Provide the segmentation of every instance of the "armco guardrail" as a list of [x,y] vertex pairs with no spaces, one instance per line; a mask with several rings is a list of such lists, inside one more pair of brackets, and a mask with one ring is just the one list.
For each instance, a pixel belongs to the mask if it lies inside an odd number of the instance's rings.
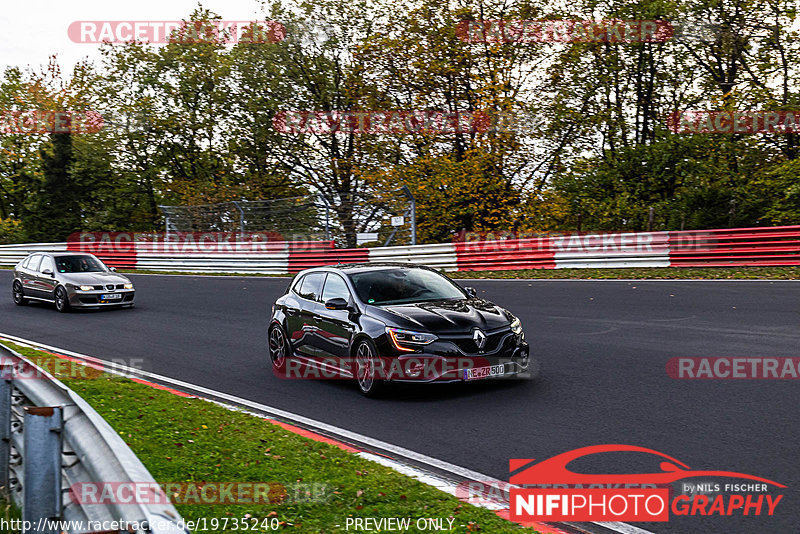
[[6,245],[0,245],[0,266],[11,266],[15,265],[24,258],[31,252],[58,252],[67,251],[67,242],[62,243],[30,243]]
[[189,533],[172,504],[142,504],[146,502],[164,502],[165,496],[136,498],[131,503],[90,504],[75,502],[69,490],[75,484],[134,483],[155,493],[158,486],[146,468],[109,424],[81,397],[26,358],[0,343],[0,486],[22,511],[22,520],[30,522],[27,532],[56,533],[62,532],[54,523],[62,520],[68,534],[88,532],[79,528],[97,524],[138,526],[141,533]]
[[282,274],[294,273],[306,268],[337,263],[408,262],[424,264],[448,271],[456,271],[579,268],[723,266],[767,266],[800,265],[800,226],[730,229],[654,232],[554,235],[536,238],[457,242],[438,244],[377,248],[338,249],[330,242],[265,242],[204,240],[202,234],[171,235],[169,241],[132,240],[129,234],[108,234],[108,240],[93,234],[91,241],[73,241],[66,243],[7,245],[0,246],[0,264],[13,265],[31,250],[71,250],[93,252],[111,266],[166,271]]
[[687,266],[777,266],[800,265],[800,226],[785,226],[781,227],[767,227],[713,230],[688,232],[669,232],[670,265],[678,267]]

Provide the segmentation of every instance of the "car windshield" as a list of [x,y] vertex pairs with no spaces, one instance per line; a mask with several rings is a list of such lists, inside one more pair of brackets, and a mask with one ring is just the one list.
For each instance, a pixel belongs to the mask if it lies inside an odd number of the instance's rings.
[[450,299],[465,299],[467,294],[447,278],[433,271],[419,268],[399,268],[376,270],[349,274],[359,298],[365,303],[377,305],[406,303]]
[[104,264],[92,256],[77,255],[71,256],[60,256],[55,258],[57,271],[60,273],[72,273],[95,272],[106,272],[107,270]]

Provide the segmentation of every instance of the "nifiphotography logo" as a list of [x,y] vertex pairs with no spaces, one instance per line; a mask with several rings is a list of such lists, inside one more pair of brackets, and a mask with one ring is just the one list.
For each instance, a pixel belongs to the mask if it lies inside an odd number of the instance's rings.
[[[510,519],[514,521],[639,521],[668,522],[671,513],[677,516],[747,516],[774,515],[775,509],[785,495],[768,493],[769,487],[786,488],[782,484],[765,478],[737,472],[713,470],[694,470],[678,460],[663,453],[643,447],[619,444],[605,444],[575,449],[537,463],[533,460],[523,459],[510,460]],[[572,462],[595,454],[611,452],[646,453],[660,458],[660,471],[651,473],[619,474],[586,474],[573,471],[566,467]],[[681,494],[672,494],[669,485],[683,480],[698,477],[704,478],[703,483],[681,483]],[[708,478],[735,479],[725,482],[709,482]]]

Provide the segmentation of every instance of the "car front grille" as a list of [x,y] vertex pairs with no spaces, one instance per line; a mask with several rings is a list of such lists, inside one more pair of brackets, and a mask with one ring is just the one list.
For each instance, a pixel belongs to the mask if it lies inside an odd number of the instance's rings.
[[483,354],[496,352],[505,338],[510,334],[511,330],[507,328],[497,331],[491,332],[486,332],[486,342],[483,348],[479,349],[473,338],[471,333],[467,335],[453,336],[440,336],[440,340],[450,342],[457,346],[460,351],[466,354]]

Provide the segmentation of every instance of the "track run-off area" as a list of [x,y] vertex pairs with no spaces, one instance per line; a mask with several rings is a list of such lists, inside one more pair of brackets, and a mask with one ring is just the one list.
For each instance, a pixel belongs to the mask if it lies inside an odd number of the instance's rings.
[[[0,301],[0,332],[107,360],[120,359],[137,368],[308,417],[503,480],[509,480],[508,459],[523,458],[542,460],[579,447],[611,443],[642,446],[668,454],[696,469],[747,473],[786,484],[785,496],[773,516],[672,517],[669,523],[636,524],[654,533],[739,532],[800,532],[800,380],[677,380],[667,374],[667,361],[684,357],[800,357],[800,281],[706,281],[460,280],[461,284],[476,287],[480,296],[507,308],[521,318],[533,355],[542,365],[537,381],[501,381],[469,384],[392,387],[383,399],[364,399],[354,385],[342,381],[284,380],[272,375],[267,354],[266,328],[272,302],[285,291],[289,278],[130,275],[137,289],[136,308],[58,314],[50,305],[36,304],[16,308],[11,299],[11,271],[1,270],[0,283],[7,293]],[[603,466],[586,466],[599,472],[630,473],[653,471],[653,465],[636,465],[610,457]]]

